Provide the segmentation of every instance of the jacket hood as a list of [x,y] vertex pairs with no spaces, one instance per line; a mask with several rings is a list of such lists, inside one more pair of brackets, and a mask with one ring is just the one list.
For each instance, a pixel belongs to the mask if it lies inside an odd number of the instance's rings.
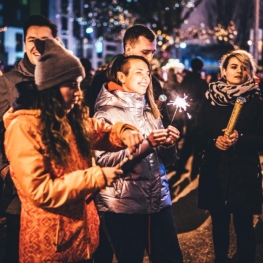
[[23,110],[13,111],[15,110],[11,107],[4,115],[3,118],[5,129],[7,129],[13,120],[20,116],[30,116],[38,118],[40,115],[40,110]]
[[107,83],[105,83],[102,87],[102,88],[97,98],[95,105],[95,111],[99,111],[101,107],[108,106],[110,106],[120,108],[129,108],[130,110],[134,110],[138,111],[139,110],[143,110],[146,105],[146,101],[144,95],[141,95],[137,93],[133,93],[119,90],[114,90],[110,92],[108,91],[107,87]]

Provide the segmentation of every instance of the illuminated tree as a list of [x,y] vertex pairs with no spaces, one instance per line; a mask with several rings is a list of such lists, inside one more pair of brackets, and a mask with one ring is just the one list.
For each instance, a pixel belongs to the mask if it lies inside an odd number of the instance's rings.
[[86,28],[91,27],[95,29],[96,33],[96,37],[101,37],[101,35],[104,39],[111,40],[118,40],[122,38],[123,30],[132,25],[136,19],[136,15],[132,14],[126,7],[126,1],[110,0],[103,0],[99,1],[89,0],[84,0],[84,17],[78,17],[78,14],[76,14],[76,20],[80,19],[79,23],[85,23]]
[[[254,21],[254,1],[241,0],[237,1],[221,0],[211,0],[206,2],[206,7],[208,18],[208,24],[211,29],[216,25],[220,25],[221,29],[225,29],[227,32],[227,28],[229,28],[230,23],[234,24],[236,29],[238,32],[232,40],[228,37],[232,34],[231,33],[225,38],[219,40],[219,44],[229,41],[233,46],[238,46],[242,48],[248,48],[247,42],[249,39],[250,31],[253,27]],[[263,3],[261,0],[261,10],[263,10]],[[262,20],[261,18],[261,26],[263,26]]]
[[120,38],[118,34],[134,23],[140,23],[149,24],[155,31],[160,30],[167,35],[175,37],[178,37],[178,31],[183,23],[203,0],[159,0],[155,1],[149,0],[100,0],[102,1],[85,0],[85,16],[82,20],[86,21],[87,26],[95,26],[98,33],[109,39],[114,38],[112,39]]

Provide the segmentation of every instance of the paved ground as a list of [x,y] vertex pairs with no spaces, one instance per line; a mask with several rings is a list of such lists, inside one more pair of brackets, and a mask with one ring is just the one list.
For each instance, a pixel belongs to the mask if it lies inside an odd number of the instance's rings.
[[[211,219],[207,212],[204,211],[197,208],[197,190],[196,188],[173,204],[174,217],[178,228],[178,237],[184,257],[184,263],[212,263],[214,258],[213,251],[213,246],[211,234],[212,228],[211,223]],[[263,263],[263,215],[260,217],[255,219],[256,226],[257,248],[256,263]],[[231,236],[229,253],[229,257],[232,258],[232,263],[237,263],[236,254],[236,243],[234,230],[231,224]],[[192,183],[196,185],[196,182]],[[188,186],[190,189],[191,185]]]
[[[190,181],[190,172],[183,174],[178,179],[175,171],[168,174],[172,185],[170,184],[171,193],[173,198],[173,208],[174,218],[177,226],[178,236],[184,259],[184,263],[212,263],[214,258],[212,238],[211,233],[212,231],[211,218],[207,212],[197,208],[197,200],[198,178],[193,181]],[[263,213],[259,216],[255,216],[255,224],[257,244],[257,251],[255,263],[263,263]],[[232,258],[231,263],[237,263],[236,254],[236,241],[233,226],[231,223],[231,231],[230,242],[229,257]],[[190,170],[191,157],[186,168]],[[262,207],[263,209],[263,202]]]
[[[211,235],[211,219],[209,215],[206,211],[197,208],[197,196],[198,178],[191,182],[189,179],[189,172],[180,176],[177,176],[175,170],[169,173],[171,193],[173,201],[173,213],[177,228],[179,241],[184,257],[184,263],[212,263],[214,258],[213,253],[213,247]],[[257,237],[257,254],[255,263],[263,263],[263,214],[259,217],[255,218],[255,225]],[[236,256],[236,245],[233,227],[231,227],[231,243],[229,253],[229,255],[232,259],[232,263],[237,263]],[[0,224],[0,263],[2,263],[2,259],[4,250],[3,250],[5,239],[5,228],[4,224]],[[143,263],[149,263],[148,257],[146,255]],[[189,167],[191,162],[190,158],[187,169]],[[113,263],[116,263],[115,259]]]

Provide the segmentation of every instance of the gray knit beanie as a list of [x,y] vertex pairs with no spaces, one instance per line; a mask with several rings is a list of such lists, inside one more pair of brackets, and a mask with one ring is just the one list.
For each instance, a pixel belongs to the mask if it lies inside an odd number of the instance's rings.
[[67,81],[72,80],[80,76],[85,77],[85,72],[83,67],[79,59],[68,51],[58,39],[54,38],[55,39],[47,39],[43,40],[37,39],[35,41],[35,45],[37,49],[41,54],[35,68],[35,82],[38,90],[42,90],[46,89],[62,84]]

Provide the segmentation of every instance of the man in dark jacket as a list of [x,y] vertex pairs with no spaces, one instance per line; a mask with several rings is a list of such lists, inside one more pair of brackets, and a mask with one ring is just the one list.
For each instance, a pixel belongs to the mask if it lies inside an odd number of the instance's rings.
[[34,42],[35,38],[44,39],[57,37],[57,26],[44,16],[40,15],[33,15],[24,21],[23,32],[24,30],[24,49],[25,51],[24,56],[21,60],[16,62],[12,70],[0,77],[0,171],[2,179],[5,183],[1,198],[1,205],[0,209],[4,212],[7,220],[6,237],[6,243],[5,262],[11,262],[15,263],[18,262],[19,237],[20,219],[20,202],[9,173],[9,167],[8,162],[5,156],[3,144],[4,135],[3,118],[4,113],[6,112],[13,103],[18,94],[15,85],[20,82],[34,80],[34,71],[36,63],[40,56],[40,53],[36,50]]
[[[144,25],[140,24],[137,24],[127,29],[124,35],[123,41],[124,55],[136,55],[145,57],[150,63],[153,58],[154,53],[156,50],[156,35],[151,29]],[[87,93],[87,102],[89,106],[90,110],[90,116],[94,116],[94,106],[98,95],[101,89],[103,84],[108,81],[106,74],[106,70],[103,70],[94,76],[91,86]],[[154,93],[154,97],[157,102],[160,95],[163,94],[162,88],[159,82],[156,77],[152,76],[152,81]]]

